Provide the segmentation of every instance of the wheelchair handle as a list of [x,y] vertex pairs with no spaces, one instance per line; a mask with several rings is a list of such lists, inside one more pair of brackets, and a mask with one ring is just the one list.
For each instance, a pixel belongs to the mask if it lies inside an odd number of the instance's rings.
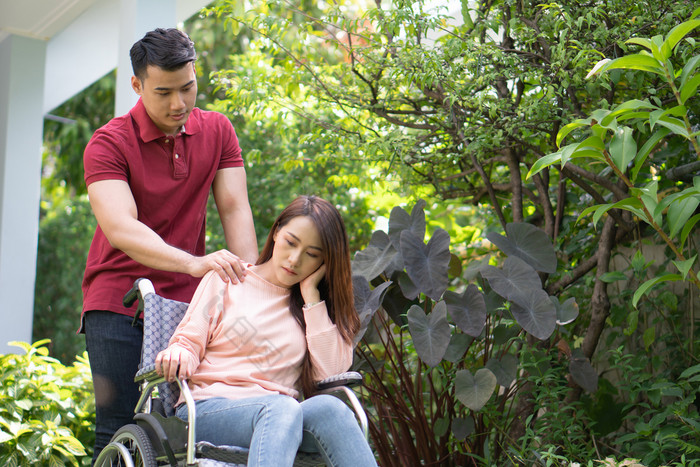
[[137,310],[134,316],[133,326],[136,326],[139,315],[141,315],[144,309],[143,298],[150,294],[155,294],[155,290],[151,281],[146,278],[139,278],[134,283],[130,290],[125,295],[123,299],[123,305],[126,307],[131,307],[134,302],[138,300]]

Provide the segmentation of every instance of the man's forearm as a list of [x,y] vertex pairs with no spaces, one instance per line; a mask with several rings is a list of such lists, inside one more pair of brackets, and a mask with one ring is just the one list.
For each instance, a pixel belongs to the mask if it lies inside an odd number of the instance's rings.
[[118,232],[112,232],[112,238],[107,237],[113,247],[122,251],[132,259],[137,262],[151,268],[160,270],[192,274],[192,265],[196,258],[192,254],[168,244],[156,233],[146,225],[137,221],[133,221]]
[[256,235],[255,234],[254,223],[250,209],[238,209],[223,216],[221,220],[228,249],[235,254],[246,261],[253,264],[257,261],[259,254]]

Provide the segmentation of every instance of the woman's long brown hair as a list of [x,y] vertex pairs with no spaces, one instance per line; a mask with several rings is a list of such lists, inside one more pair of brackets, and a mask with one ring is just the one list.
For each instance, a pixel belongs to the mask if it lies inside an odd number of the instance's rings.
[[[310,218],[318,230],[321,240],[323,262],[326,266],[326,272],[318,287],[321,299],[325,300],[330,319],[336,326],[340,334],[347,343],[351,344],[360,326],[360,321],[354,306],[350,257],[348,239],[343,220],[336,208],[326,200],[315,196],[299,196],[288,206],[280,214],[270,230],[267,240],[258,259],[257,264],[263,264],[271,259],[274,248],[274,236],[277,231],[295,217],[305,216]],[[303,300],[298,283],[291,288],[290,310],[304,331],[307,331],[302,308]],[[307,351],[302,369],[301,381],[304,395],[309,398],[316,391],[312,377],[310,359]]]

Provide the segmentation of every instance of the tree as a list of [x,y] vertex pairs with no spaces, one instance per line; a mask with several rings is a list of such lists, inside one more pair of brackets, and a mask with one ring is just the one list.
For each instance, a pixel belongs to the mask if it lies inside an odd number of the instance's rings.
[[[606,348],[596,354],[603,336],[608,346],[621,341],[629,351],[654,346],[657,353],[649,363],[651,372],[678,373],[695,361],[692,327],[689,336],[678,327],[686,309],[692,310],[687,289],[668,315],[652,300],[642,305],[648,313],[642,323],[635,320],[629,290],[612,297],[608,285],[626,275],[613,270],[612,261],[622,245],[638,250],[642,262],[626,256],[635,273],[629,288],[633,292],[650,265],[641,254],[644,242],[658,242],[653,231],[638,223],[629,211],[609,209],[603,227],[576,221],[592,202],[605,206],[627,198],[628,189],[605,164],[589,163],[552,166],[526,177],[538,160],[558,150],[557,135],[570,121],[587,118],[595,109],[615,109],[617,104],[651,94],[658,109],[675,96],[660,77],[612,71],[610,80],[590,80],[586,76],[600,58],[622,57],[639,43],[625,43],[629,37],[663,36],[692,15],[694,2],[558,2],[496,1],[461,4],[462,24],[454,25],[451,16],[422,2],[375,3],[364,11],[351,3],[334,3],[315,15],[288,1],[279,0],[243,12],[239,2],[222,1],[213,11],[230,21],[233,29],[244,28],[257,34],[249,47],[258,54],[247,64],[258,65],[251,74],[221,72],[220,83],[228,89],[229,104],[261,113],[282,108],[315,122],[314,130],[298,134],[299,140],[321,140],[330,147],[341,147],[349,159],[374,161],[376,169],[363,177],[371,184],[385,177],[400,177],[404,191],[427,183],[432,189],[432,199],[459,205],[472,204],[494,216],[486,231],[503,231],[510,222],[537,224],[555,243],[558,255],[557,271],[540,275],[547,292],[563,301],[576,295],[583,315],[574,330],[559,344],[564,351],[578,351],[604,365]],[[675,177],[675,168],[696,161],[686,142],[670,137],[665,145],[654,148],[645,162],[643,172],[669,175],[660,179],[658,190],[685,190],[689,181]],[[513,440],[525,435],[534,401],[521,397],[510,435]],[[690,126],[697,125],[699,99],[691,92],[685,103]],[[691,32],[673,61],[693,56],[696,32]],[[655,340],[649,330],[662,322],[679,338]],[[572,384],[571,400],[585,396]],[[291,24],[292,14],[306,18],[303,24]],[[667,258],[658,267],[661,275],[669,262]]]

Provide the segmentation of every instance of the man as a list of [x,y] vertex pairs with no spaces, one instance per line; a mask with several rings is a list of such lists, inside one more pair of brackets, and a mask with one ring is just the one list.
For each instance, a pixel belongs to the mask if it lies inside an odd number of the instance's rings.
[[[134,44],[130,52],[134,75],[131,79],[132,87],[140,99],[127,115],[115,118],[95,132],[84,153],[85,177],[90,202],[98,224],[89,253],[82,287],[84,297],[82,323],[93,376],[96,404],[96,426],[95,459],[117,429],[131,422],[139,391],[133,380],[140,358],[142,328],[132,326],[135,307],[125,308],[120,301],[138,276],[151,278],[159,294],[168,298],[189,302],[201,276],[213,269],[225,280],[236,282],[245,278],[244,261],[255,262],[258,253],[241,152],[235,132],[229,120],[220,113],[202,111],[194,106],[197,94],[194,45],[186,35],[176,29],[155,29]],[[206,205],[210,188],[213,192],[229,249],[204,255]]]

